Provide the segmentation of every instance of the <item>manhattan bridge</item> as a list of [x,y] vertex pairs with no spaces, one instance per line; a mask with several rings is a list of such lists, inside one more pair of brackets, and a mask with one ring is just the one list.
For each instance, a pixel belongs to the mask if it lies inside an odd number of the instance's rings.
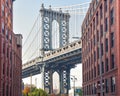
[[22,73],[22,78],[30,77],[31,75],[33,76],[38,74],[42,74],[43,82],[43,87],[49,94],[53,93],[53,76],[52,76],[54,72],[57,72],[59,76],[60,87],[60,91],[59,94],[65,95],[67,96],[70,88],[70,69],[75,68],[76,64],[80,64],[82,61],[82,55],[81,50],[82,52],[81,32],[81,25],[84,19],[86,13],[89,6],[90,2],[86,2],[86,3],[79,4],[67,6],[54,7],[50,6],[47,9],[43,3],[41,6],[40,11],[38,16],[34,23],[32,28],[24,43],[23,44],[23,57],[22,55],[23,60]]

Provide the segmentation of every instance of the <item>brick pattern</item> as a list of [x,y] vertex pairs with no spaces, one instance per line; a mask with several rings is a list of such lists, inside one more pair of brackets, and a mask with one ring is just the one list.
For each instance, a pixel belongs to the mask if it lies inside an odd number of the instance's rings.
[[[120,89],[118,85],[119,85],[120,75],[120,70],[119,66],[120,62],[120,31],[120,19],[120,12],[119,14],[120,9],[119,7],[120,1],[118,0],[92,0],[92,3],[91,3],[86,16],[83,22],[82,29],[82,54],[83,74],[83,90],[84,96],[88,95],[91,96],[100,96],[101,92],[101,85],[99,84],[103,84],[102,87],[102,91],[103,96],[119,96]],[[108,81],[108,92],[106,92],[106,78]],[[114,41],[114,45],[115,46],[111,47],[113,43],[112,44],[112,40]],[[106,62],[107,60],[105,59],[108,59],[108,65]],[[112,16],[113,18],[113,24],[112,21]],[[109,41],[108,42],[108,43],[105,42]],[[113,9],[113,14],[112,12]],[[107,72],[106,70],[107,67]],[[113,39],[112,37],[113,35]]]
[[117,77],[118,75],[117,82],[117,87],[116,85],[117,93],[118,95],[116,96],[119,96],[120,94],[120,85],[119,87],[120,83],[119,80],[120,82],[120,67],[119,69],[120,63],[120,6],[119,8],[120,4],[120,0],[116,0],[116,34],[117,38],[116,36],[117,41],[116,45],[117,57],[116,56],[117,60],[116,63],[117,61],[118,71]]
[[12,11],[13,13],[12,7],[13,3],[12,0],[1,0],[0,3],[0,18],[1,16],[0,21],[0,96],[21,96],[21,68],[22,64],[21,57],[21,46],[18,46],[16,40],[17,42],[16,34],[13,33],[13,26],[12,22],[13,18],[13,14]]

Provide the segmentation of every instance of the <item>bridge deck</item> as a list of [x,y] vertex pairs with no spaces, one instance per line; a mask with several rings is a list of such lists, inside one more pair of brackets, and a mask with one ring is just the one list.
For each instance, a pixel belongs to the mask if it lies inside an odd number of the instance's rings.
[[[63,68],[64,66],[73,67],[71,68],[75,67],[75,64],[81,63],[81,41],[82,40],[78,41],[72,43],[68,45],[58,49],[50,52],[46,54],[45,54],[44,58],[42,58],[38,57],[33,60],[30,61],[26,63],[22,66],[22,72],[23,78],[30,76],[31,72],[32,74],[33,75],[38,74],[40,73],[40,65],[41,67],[43,63],[43,61],[46,65],[46,69],[52,68],[57,69],[62,66]],[[37,64],[37,67],[39,67],[39,68],[37,68],[36,67]]]
[[43,61],[46,61],[59,56],[64,54],[72,52],[72,51],[80,49],[82,45],[81,44],[81,40],[74,42],[68,45],[63,47],[50,52],[46,54],[45,54],[44,58],[37,57],[37,58],[34,59],[22,65],[22,69],[24,69],[34,65],[38,62],[42,62],[42,59],[44,60]]

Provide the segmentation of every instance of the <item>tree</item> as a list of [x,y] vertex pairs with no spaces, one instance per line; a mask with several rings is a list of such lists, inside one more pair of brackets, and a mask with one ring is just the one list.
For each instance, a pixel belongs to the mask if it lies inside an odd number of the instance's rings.
[[27,87],[26,85],[23,91],[23,96],[48,96],[48,95],[44,90],[36,88],[35,86],[31,86],[27,85]]
[[23,91],[23,96],[28,96],[28,94],[30,91],[30,87],[26,86]]
[[44,90],[40,89],[37,91],[39,92],[39,96],[48,96],[48,95]]
[[82,90],[77,94],[80,96],[82,96]]
[[41,89],[37,89],[36,87],[32,87],[31,90],[32,91],[28,93],[28,96],[48,96],[48,95],[45,91]]

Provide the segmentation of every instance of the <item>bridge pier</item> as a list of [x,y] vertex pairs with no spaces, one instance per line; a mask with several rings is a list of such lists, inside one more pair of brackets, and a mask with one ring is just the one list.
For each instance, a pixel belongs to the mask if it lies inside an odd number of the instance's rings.
[[53,93],[53,85],[52,72],[53,74],[52,70],[45,70],[44,73],[44,78],[43,76],[44,80],[44,90],[49,94]]
[[66,69],[62,70],[62,67],[59,71],[60,81],[60,92],[61,96],[68,96],[69,91],[70,87],[70,69]]
[[[56,96],[68,96],[69,91],[70,87],[70,69],[65,69],[61,68],[57,70],[60,78],[60,82],[59,80],[60,84],[60,94]],[[54,68],[53,70],[44,70],[44,78],[43,76],[44,80],[44,89],[48,94],[52,94],[53,92],[53,75],[52,77],[54,70],[55,72]]]
[[50,72],[50,93],[53,93],[53,79],[52,75],[53,73],[51,69]]

